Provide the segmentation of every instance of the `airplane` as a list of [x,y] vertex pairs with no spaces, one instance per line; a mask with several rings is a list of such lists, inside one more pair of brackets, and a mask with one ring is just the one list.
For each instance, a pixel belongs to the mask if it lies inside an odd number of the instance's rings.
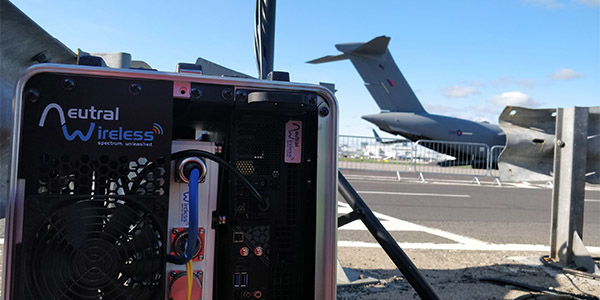
[[362,118],[376,125],[380,129],[389,133],[402,136],[414,142],[423,140],[454,142],[444,147],[427,147],[428,143],[423,143],[424,146],[456,158],[455,160],[438,163],[443,166],[471,165],[475,168],[485,168],[487,164],[487,153],[476,147],[463,147],[458,143],[471,143],[484,144],[490,147],[497,145],[505,145],[506,139],[505,135],[498,125],[482,122],[478,122],[441,115],[430,114],[424,108],[395,63],[388,48],[390,37],[384,36],[379,36],[366,43],[354,43],[336,44],[335,46],[342,54],[325,56],[307,62],[314,64],[344,60],[349,59],[357,70],[365,83],[367,89],[381,110],[381,113],[362,116]]
[[376,129],[372,129],[373,133],[375,137],[376,142],[383,144],[391,144],[402,143],[406,143],[409,141],[405,139],[383,140],[375,130]]

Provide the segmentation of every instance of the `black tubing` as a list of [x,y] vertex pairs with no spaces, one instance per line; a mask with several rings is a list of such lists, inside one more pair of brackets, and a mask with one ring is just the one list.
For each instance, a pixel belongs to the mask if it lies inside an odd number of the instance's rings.
[[440,298],[429,283],[424,277],[406,254],[400,247],[391,235],[380,222],[362,199],[339,170],[338,172],[339,182],[338,189],[340,193],[349,205],[356,211],[358,210],[362,212],[361,219],[372,235],[382,247],[383,249],[422,299],[428,299],[435,300]]

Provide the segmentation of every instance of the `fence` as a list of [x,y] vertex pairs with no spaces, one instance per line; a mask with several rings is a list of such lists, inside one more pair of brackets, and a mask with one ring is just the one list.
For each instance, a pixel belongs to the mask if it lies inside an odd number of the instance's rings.
[[498,159],[502,151],[504,150],[505,146],[497,145],[490,147],[490,154],[488,160],[488,169],[490,173],[489,174],[490,176],[499,177],[498,163]]
[[352,136],[339,136],[339,167],[349,169],[378,170],[406,172],[448,174],[477,176],[497,176],[497,159],[504,146],[496,146],[490,147],[486,144],[423,140],[418,141],[414,143],[404,139],[388,139]]

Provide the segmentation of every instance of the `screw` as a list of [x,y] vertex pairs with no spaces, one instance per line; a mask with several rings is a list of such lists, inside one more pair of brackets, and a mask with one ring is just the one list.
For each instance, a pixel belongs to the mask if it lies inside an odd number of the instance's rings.
[[231,88],[224,88],[222,92],[222,96],[224,100],[229,101],[233,100],[233,92]]
[[203,94],[201,90],[197,88],[192,88],[190,92],[190,95],[194,98],[198,98],[202,97]]
[[222,153],[223,149],[222,146],[216,146],[215,153],[218,154]]
[[246,91],[240,90],[239,89],[236,93],[236,99],[239,101],[244,101],[246,100],[248,95]]
[[201,228],[203,229],[199,229],[199,233],[201,234],[205,233],[205,229]]
[[169,275],[172,277],[174,277],[178,274],[174,271],[172,271],[172,273],[171,271]]
[[73,90],[75,87],[75,82],[71,79],[68,78],[63,80],[63,88],[67,90]]
[[139,95],[141,93],[142,89],[141,85],[134,83],[132,83],[129,87],[129,92],[133,95]]
[[279,178],[280,174],[279,175],[279,171],[276,170],[272,172],[272,177],[275,178]]
[[314,95],[310,95],[309,98],[309,104],[313,105],[316,104],[316,96]]
[[256,247],[254,250],[254,254],[257,256],[262,256],[263,254],[263,248],[261,247]]
[[564,141],[560,140],[557,140],[556,143],[557,146],[561,148],[562,148],[566,145]]
[[29,101],[33,103],[37,102],[39,98],[39,91],[36,89],[30,89],[25,92],[24,98]]
[[198,259],[200,260],[204,260],[204,256],[202,255],[198,255]]
[[324,106],[319,109],[319,112],[322,117],[323,115],[323,117],[328,115],[329,113],[329,109],[325,106]]
[[241,256],[245,257],[249,255],[250,251],[248,247],[242,247],[239,252]]
[[173,234],[178,234],[179,233],[178,229],[174,228],[172,231]]

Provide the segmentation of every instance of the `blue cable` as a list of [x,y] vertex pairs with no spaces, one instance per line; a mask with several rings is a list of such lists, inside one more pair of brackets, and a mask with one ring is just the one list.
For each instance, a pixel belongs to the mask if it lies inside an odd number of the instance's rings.
[[179,256],[167,254],[167,262],[180,265],[184,265],[192,259],[195,253],[198,233],[198,184],[200,172],[197,168],[191,170],[190,178],[188,186],[189,190],[189,211],[188,234],[188,238],[184,256]]
[[198,184],[200,173],[198,169],[194,168],[191,172],[189,180],[189,207],[188,238],[186,250],[185,255],[188,260],[192,259],[196,251],[197,238],[198,234]]

